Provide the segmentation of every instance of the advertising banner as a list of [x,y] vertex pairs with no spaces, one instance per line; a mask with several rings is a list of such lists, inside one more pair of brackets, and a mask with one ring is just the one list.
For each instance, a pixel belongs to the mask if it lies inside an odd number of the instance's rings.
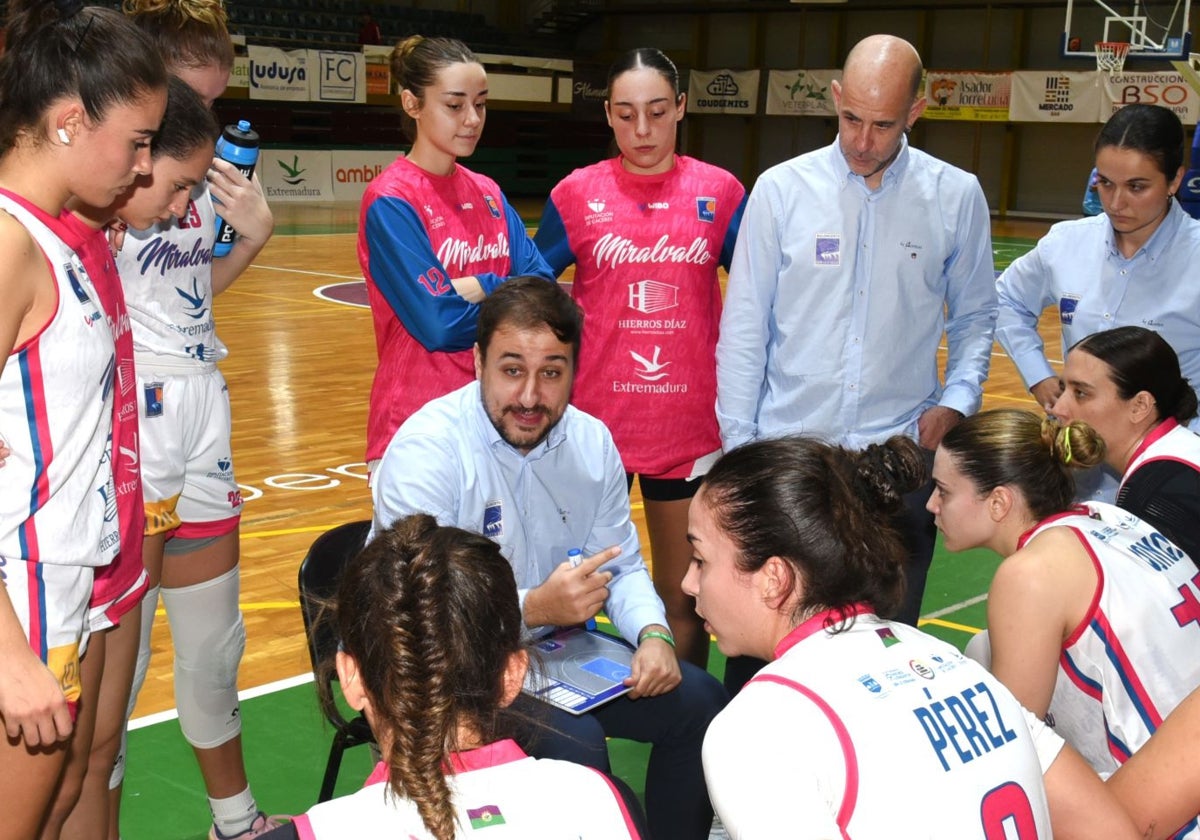
[[264,149],[261,153],[257,169],[268,203],[293,202],[314,202],[335,200],[332,175],[332,156],[330,151],[305,149]]
[[926,81],[927,106],[923,116],[926,120],[1007,121],[1009,116],[1011,93],[1011,74],[975,73],[951,73],[928,71]]
[[327,102],[348,102],[365,103],[367,91],[365,61],[362,53],[324,50],[309,50],[308,61],[309,97],[312,101]]
[[298,50],[286,51],[278,48],[249,45],[247,49],[250,63],[249,95],[251,99],[305,101],[309,99],[308,62],[309,50]]
[[689,98],[688,109],[691,113],[710,114],[728,114],[751,115],[757,113],[758,89],[760,74],[759,70],[737,71],[722,69],[711,71],[691,70],[688,91]]
[[1129,104],[1145,104],[1158,105],[1172,109],[1184,124],[1195,124],[1200,116],[1200,96],[1193,90],[1180,73],[1171,71],[1152,72],[1124,72],[1111,74],[1101,73],[1104,95],[1100,118],[1103,122],[1120,108]]
[[801,116],[819,116],[824,117],[836,115],[831,88],[831,81],[840,78],[841,71],[836,69],[826,69],[810,70],[799,69],[795,70],[769,70],[765,110],[767,115]]
[[368,184],[399,156],[399,151],[357,150],[334,150],[332,154],[332,177],[334,198],[339,201],[360,201]]
[[1101,105],[1099,74],[1093,70],[1081,72],[1051,71],[1019,71],[1011,74],[1012,84],[1009,119],[1015,122],[1095,122],[1100,119]]
[[574,61],[571,84],[571,115],[575,120],[600,121],[605,120],[604,102],[607,96],[607,83],[608,65],[604,64]]

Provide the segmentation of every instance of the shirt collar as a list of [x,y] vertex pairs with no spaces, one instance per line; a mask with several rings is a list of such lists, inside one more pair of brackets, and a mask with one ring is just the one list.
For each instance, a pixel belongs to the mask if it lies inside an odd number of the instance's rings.
[[[1134,257],[1144,251],[1151,262],[1157,262],[1163,255],[1169,244],[1173,242],[1179,228],[1187,214],[1173,197],[1169,203],[1168,211],[1158,227],[1139,251],[1134,253]],[[1116,246],[1114,232],[1110,223],[1106,227],[1106,242],[1110,254],[1124,257]]]
[[[446,764],[454,773],[467,772],[514,762],[528,757],[516,742],[510,739],[505,739],[475,749],[449,754]],[[388,781],[390,777],[390,767],[386,761],[379,761],[363,785],[364,787]]]
[[[839,135],[829,149],[832,165],[840,183],[855,182],[866,188],[865,178],[853,172],[841,151]],[[892,162],[884,171],[880,189],[884,188],[900,177],[906,169],[909,159],[909,145],[907,141],[907,134],[902,134],[900,151]]]
[[779,659],[791,648],[800,642],[829,627],[840,624],[848,619],[862,615],[873,613],[873,609],[865,603],[851,604],[843,609],[837,609],[822,611],[803,622],[786,635],[776,646],[774,653],[774,658]]

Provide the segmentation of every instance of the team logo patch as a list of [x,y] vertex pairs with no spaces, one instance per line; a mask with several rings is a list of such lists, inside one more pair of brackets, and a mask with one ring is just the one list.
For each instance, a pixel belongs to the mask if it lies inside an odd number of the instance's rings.
[[602,213],[605,208],[605,202],[601,199],[595,198],[597,199],[591,199],[586,202],[589,209],[594,213]]
[[1059,303],[1060,317],[1062,324],[1067,325],[1072,324],[1073,320],[1079,301],[1079,295],[1067,294],[1061,298]]
[[147,418],[163,416],[164,408],[164,400],[163,383],[149,383],[144,387],[145,405],[145,415]]
[[699,221],[710,223],[715,222],[716,202],[715,197],[697,197],[696,201],[697,211],[697,217]]
[[830,234],[826,233],[816,235],[814,254],[814,265],[818,267],[840,267],[840,252],[841,238],[839,234]]
[[869,691],[876,694],[880,694],[882,691],[882,687],[877,680],[868,674],[858,677],[858,681]]
[[884,627],[886,628],[880,628],[875,631],[886,648],[900,643],[900,641],[895,635],[892,629]]
[[472,828],[486,828],[505,824],[505,820],[498,806],[494,805],[486,805],[478,808],[468,808],[467,813]]
[[85,323],[90,326],[101,318],[99,310],[91,301],[79,278],[75,265],[68,263],[63,266],[73,291],[80,303],[85,309],[85,313],[90,309],[90,314],[85,314]]
[[485,507],[482,532],[484,536],[490,539],[496,539],[503,536],[504,531],[503,524],[502,501],[498,500],[486,502]]
[[501,218],[501,211],[498,203],[493,196],[485,194],[483,197],[486,204],[493,217],[497,219]]

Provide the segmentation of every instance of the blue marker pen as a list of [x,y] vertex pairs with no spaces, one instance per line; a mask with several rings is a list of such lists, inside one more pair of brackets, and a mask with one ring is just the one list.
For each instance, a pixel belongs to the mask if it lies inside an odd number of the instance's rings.
[[[584,560],[581,549],[577,548],[571,548],[567,553],[567,560],[572,568],[578,568]],[[585,628],[589,630],[596,630],[596,624],[595,617],[588,619],[585,623]]]

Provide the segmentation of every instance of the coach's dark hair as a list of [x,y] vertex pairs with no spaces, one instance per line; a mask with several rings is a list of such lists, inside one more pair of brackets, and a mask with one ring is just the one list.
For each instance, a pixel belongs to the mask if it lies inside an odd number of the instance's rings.
[[212,147],[220,130],[215,114],[187,83],[175,76],[170,76],[167,104],[161,127],[153,142],[152,154],[155,158],[166,157],[181,160],[203,147]]
[[702,480],[703,499],[718,526],[738,550],[737,567],[748,574],[760,569],[774,555],[787,562],[793,571],[792,593],[798,582],[804,592],[791,617],[797,624],[821,608],[839,614],[832,626],[846,627],[852,605],[866,602],[881,616],[892,616],[902,601],[907,552],[900,536],[888,519],[902,507],[904,494],[918,488],[927,478],[925,458],[917,443],[908,438],[898,436],[856,452],[809,438],[793,437],[752,442],[724,454]]
[[[449,754],[475,744],[458,744],[458,727],[464,725],[484,744],[497,740],[507,732],[508,720],[502,707],[505,674],[511,656],[523,650],[521,613],[513,570],[496,543],[476,533],[439,525],[430,515],[414,513],[378,534],[343,571],[333,608],[342,649],[356,661],[363,687],[372,703],[377,730],[386,731],[391,745],[387,759],[392,791],[414,802],[428,830],[440,840],[454,838],[456,818],[452,795],[445,778]],[[326,680],[320,680],[324,710],[340,719]]]
[[[461,63],[480,63],[472,52],[463,42],[453,38],[412,35],[397,43],[390,56],[390,66],[396,94],[406,89],[415,96],[419,104],[424,106],[426,87],[435,84],[439,72],[449,66]],[[416,124],[412,117],[401,109],[402,128],[410,140],[416,140]]]
[[223,0],[123,0],[123,11],[159,45],[164,58],[171,69],[189,69],[212,65],[225,69],[232,68],[234,61],[234,48],[227,26],[228,17]]
[[1183,165],[1184,157],[1184,129],[1178,116],[1171,110],[1163,106],[1144,104],[1131,104],[1121,108],[1109,118],[1097,136],[1094,150],[1097,154],[1102,148],[1113,147],[1138,151],[1152,158],[1169,183],[1175,179]]
[[1129,400],[1142,391],[1148,392],[1155,401],[1158,420],[1171,417],[1184,425],[1197,416],[1197,396],[1191,384],[1182,375],[1177,354],[1166,340],[1156,332],[1139,326],[1125,326],[1092,334],[1077,342],[1069,350],[1085,352],[1107,365],[1110,379],[1114,384],[1121,399]]
[[1064,425],[1055,419],[1016,409],[997,409],[970,415],[943,436],[941,446],[950,456],[956,468],[968,478],[981,496],[998,487],[1009,486],[1019,490],[1034,518],[1039,520],[1068,509],[1074,501],[1075,487],[1071,470],[1091,468],[1103,462],[1105,451],[1104,442],[1089,425],[1078,420]]
[[556,282],[533,276],[521,276],[504,281],[480,305],[477,329],[477,343],[485,359],[492,335],[503,325],[522,330],[530,330],[549,327],[559,341],[572,346],[573,360],[577,362],[583,327],[583,313],[571,296]]
[[19,136],[39,130],[43,115],[54,102],[65,97],[78,97],[90,121],[101,123],[110,107],[136,102],[152,91],[165,88],[168,79],[164,65],[155,44],[115,11],[101,7],[84,7],[81,0],[9,0],[5,53],[0,62],[0,154],[14,147]]
[[654,70],[670,84],[675,94],[675,101],[678,102],[682,94],[680,89],[679,72],[670,58],[659,49],[643,47],[631,50],[625,53],[612,64],[609,70],[607,80],[607,96],[611,98],[612,87],[615,80],[626,72],[644,68]]

